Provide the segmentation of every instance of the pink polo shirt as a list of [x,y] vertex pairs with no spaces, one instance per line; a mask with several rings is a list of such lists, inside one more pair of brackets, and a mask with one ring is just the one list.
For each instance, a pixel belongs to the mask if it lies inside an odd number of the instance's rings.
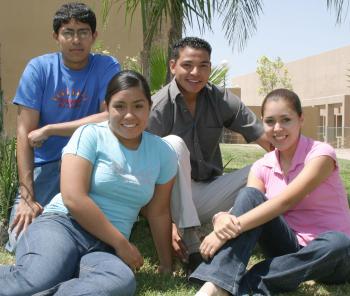
[[280,167],[277,150],[267,153],[264,157],[253,164],[252,170],[256,177],[264,183],[266,190],[266,197],[269,199],[273,198],[286,188],[291,181],[301,172],[307,162],[318,156],[325,155],[330,157],[335,160],[336,167],[330,176],[317,188],[291,209],[284,213],[286,221],[296,234],[300,245],[306,245],[321,233],[328,231],[340,231],[350,236],[350,215],[347,194],[341,180],[334,150],[330,145],[305,137],[301,135],[292,163],[287,175],[284,175]]

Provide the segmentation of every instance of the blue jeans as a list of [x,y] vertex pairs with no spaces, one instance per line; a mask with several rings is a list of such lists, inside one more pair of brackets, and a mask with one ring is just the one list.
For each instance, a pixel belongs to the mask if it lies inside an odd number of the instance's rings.
[[[41,166],[35,167],[33,172],[34,186],[34,190],[36,201],[40,203],[43,206],[47,205],[51,200],[54,196],[60,192],[60,165],[61,161],[55,161]],[[6,250],[12,253],[15,249],[20,236],[16,240],[16,233],[9,231],[9,240],[6,245]],[[9,222],[9,225],[11,225],[15,217],[18,204],[20,200],[19,189],[11,211]]]
[[[350,238],[345,234],[338,232],[329,232],[323,233],[305,247],[300,246],[295,235],[282,216],[274,219],[263,225],[242,234],[238,237],[227,242],[209,262],[204,262],[191,274],[190,279],[194,281],[211,281],[234,295],[271,295],[275,293],[295,290],[302,281],[314,280],[329,284],[339,284],[350,280]],[[237,217],[262,203],[267,199],[262,193],[256,189],[247,187],[241,190],[238,195],[231,213]],[[258,242],[267,259],[258,263],[249,270],[245,269],[254,248]]]
[[16,251],[16,264],[11,266],[0,266],[0,296],[52,295],[61,296],[88,295],[115,296],[134,295],[136,288],[135,278],[131,269],[114,253],[113,249],[83,230],[78,223],[67,215],[52,213],[45,213],[38,217],[28,228],[19,242]]

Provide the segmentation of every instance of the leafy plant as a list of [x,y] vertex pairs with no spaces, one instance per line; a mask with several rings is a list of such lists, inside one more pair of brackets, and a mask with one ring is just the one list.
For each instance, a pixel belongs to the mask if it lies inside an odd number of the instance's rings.
[[289,75],[288,71],[280,57],[278,57],[274,60],[270,60],[267,56],[262,56],[258,61],[258,65],[256,71],[259,77],[260,83],[261,85],[258,91],[260,95],[267,95],[271,91],[278,87],[284,87],[282,88],[292,89],[291,79]]
[[16,160],[16,142],[15,138],[9,139],[0,136],[1,137],[0,148],[0,222],[5,223],[8,221],[9,216],[9,212],[14,200],[18,185],[17,167]]
[[[159,47],[155,47],[151,49],[150,62],[150,68],[151,72],[150,79],[150,86],[152,95],[166,84],[166,77],[168,65],[167,60],[167,53],[163,48]],[[209,81],[217,85],[225,87],[226,77],[229,69],[226,64],[222,64],[217,66],[213,67],[209,78]],[[140,56],[131,57],[127,56],[123,64],[123,69],[133,70],[138,72],[143,73],[142,64],[141,66]]]
[[226,78],[229,68],[225,65],[222,64],[214,67],[213,66],[209,79],[209,81],[216,85],[218,85],[224,87],[225,87],[226,82]]

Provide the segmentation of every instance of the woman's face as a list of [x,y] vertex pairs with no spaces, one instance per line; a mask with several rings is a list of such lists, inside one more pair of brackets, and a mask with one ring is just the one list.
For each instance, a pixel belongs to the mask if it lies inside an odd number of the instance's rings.
[[120,91],[112,96],[107,109],[109,113],[109,125],[112,131],[124,146],[130,149],[136,149],[140,142],[142,132],[146,129],[150,109],[150,105],[145,95],[139,87],[133,87],[126,90]]
[[300,132],[302,126],[303,120],[303,116],[299,116],[296,111],[292,108],[288,102],[283,99],[279,99],[277,100],[270,100],[266,102],[265,106],[263,119],[264,129],[269,141],[279,150],[282,152],[288,152],[294,153],[298,143]]

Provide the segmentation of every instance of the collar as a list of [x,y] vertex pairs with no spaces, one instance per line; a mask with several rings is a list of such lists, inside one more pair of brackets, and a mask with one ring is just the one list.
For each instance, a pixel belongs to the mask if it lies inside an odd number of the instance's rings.
[[[302,135],[300,135],[296,151],[295,152],[293,157],[291,166],[289,170],[289,172],[295,170],[297,166],[304,163],[307,154],[308,148],[310,145],[310,139]],[[276,148],[275,150],[266,154],[264,158],[263,159],[262,163],[264,166],[272,168],[274,172],[282,174],[282,172],[279,161],[279,152]]]
[[180,95],[182,96],[180,89],[178,87],[177,83],[175,79],[175,76],[170,83],[169,88],[169,90],[170,98],[173,103],[175,103],[175,101],[178,95]]
[[[183,97],[183,96],[180,90],[174,77],[170,83],[169,84],[169,92],[171,101],[172,101],[174,104],[176,99],[179,95]],[[208,89],[211,90],[212,88],[211,84],[209,83],[207,83],[200,91],[198,94],[198,98],[199,96],[203,96],[203,94],[207,88]]]

